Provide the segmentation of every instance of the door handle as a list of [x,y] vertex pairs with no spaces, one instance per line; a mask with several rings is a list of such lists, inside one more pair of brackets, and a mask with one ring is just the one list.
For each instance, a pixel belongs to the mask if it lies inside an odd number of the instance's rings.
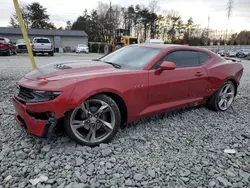
[[199,72],[198,72],[194,75],[196,76],[200,76],[205,75],[203,73]]

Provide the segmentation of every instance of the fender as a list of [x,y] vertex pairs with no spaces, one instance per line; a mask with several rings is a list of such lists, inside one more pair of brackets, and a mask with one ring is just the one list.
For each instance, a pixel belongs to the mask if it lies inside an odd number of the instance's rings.
[[90,91],[79,98],[77,100],[76,102],[75,100],[74,107],[78,107],[79,106],[86,100],[92,96],[102,93],[113,93],[121,97],[124,101],[126,104],[126,101],[125,101],[122,93],[115,89],[111,88],[99,88],[101,89],[97,89]]

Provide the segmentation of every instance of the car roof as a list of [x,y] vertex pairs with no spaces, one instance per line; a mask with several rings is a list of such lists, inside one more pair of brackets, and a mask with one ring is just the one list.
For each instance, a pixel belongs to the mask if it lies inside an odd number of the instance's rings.
[[183,45],[173,44],[160,44],[146,43],[143,43],[139,44],[133,44],[129,46],[145,47],[154,48],[169,50],[181,49],[192,50],[197,50],[207,52],[211,52],[211,51],[205,48],[198,47],[194,46]]
[[50,38],[44,37],[36,37],[33,39],[48,39]]
[[146,43],[143,43],[139,44],[133,44],[129,46],[145,47],[157,48],[161,49],[165,49],[171,47],[175,47],[186,46],[184,45],[170,44],[160,44]]

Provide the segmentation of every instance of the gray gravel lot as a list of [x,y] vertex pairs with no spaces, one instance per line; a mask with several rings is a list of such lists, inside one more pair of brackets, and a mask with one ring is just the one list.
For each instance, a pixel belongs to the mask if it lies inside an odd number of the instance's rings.
[[[222,113],[213,112],[204,107],[193,108],[172,113],[162,119],[153,117],[136,122],[119,132],[110,144],[104,144],[94,148],[78,146],[63,135],[47,140],[28,135],[22,128],[18,126],[13,117],[14,109],[9,99],[13,94],[14,89],[13,83],[32,68],[27,55],[19,55],[9,57],[0,56],[0,183],[0,187],[17,187],[21,188],[38,187],[52,188],[51,187],[69,188],[98,187],[96,188],[109,187],[113,188],[120,187],[147,187],[151,188],[164,187],[176,188],[183,187],[198,188],[207,187],[233,187],[237,188],[250,187],[250,103],[250,61],[242,61],[245,69],[238,95],[231,109]],[[52,57],[36,57],[38,66],[55,61],[90,59],[100,56],[95,54],[81,55],[56,55]],[[223,152],[225,148],[236,149],[236,154],[227,154]],[[40,181],[35,186],[31,185],[37,180]]]

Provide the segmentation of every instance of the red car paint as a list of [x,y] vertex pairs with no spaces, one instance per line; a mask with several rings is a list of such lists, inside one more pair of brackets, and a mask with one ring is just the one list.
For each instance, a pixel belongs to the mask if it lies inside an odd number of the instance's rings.
[[[15,117],[20,125],[26,124],[27,131],[35,135],[40,136],[44,135],[46,125],[48,121],[41,120],[31,117],[26,111],[41,113],[42,112],[54,112],[54,119],[62,118],[66,112],[79,106],[83,101],[96,94],[101,93],[111,93],[120,97],[126,105],[127,111],[127,118],[125,124],[141,118],[170,110],[182,108],[191,105],[191,106],[205,103],[209,97],[215,93],[225,81],[231,80],[238,85],[240,81],[243,71],[242,65],[236,62],[224,59],[209,50],[187,46],[176,46],[145,44],[136,44],[127,47],[139,47],[157,48],[161,49],[160,53],[141,70],[117,69],[111,65],[100,62],[90,61],[86,61],[70,63],[62,63],[62,65],[70,66],[73,68],[61,70],[55,68],[56,63],[50,64],[30,72],[17,82],[18,85],[35,90],[58,91],[62,92],[56,99],[45,102],[31,103],[23,104],[13,96],[12,100],[16,109]],[[211,57],[209,61],[199,67],[177,68],[174,70],[167,70],[159,73],[155,70],[151,69],[158,61],[168,53],[177,50],[196,50],[207,53]]]

